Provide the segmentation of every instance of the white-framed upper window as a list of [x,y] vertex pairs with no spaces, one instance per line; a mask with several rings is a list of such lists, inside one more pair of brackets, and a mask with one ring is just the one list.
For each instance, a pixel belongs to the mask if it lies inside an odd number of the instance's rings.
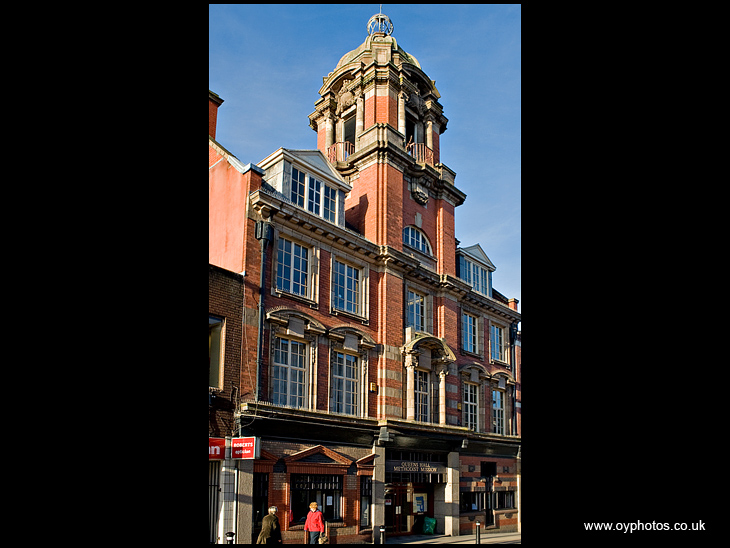
[[304,207],[306,183],[306,174],[303,172],[292,166],[291,187],[291,195],[290,197],[292,202],[300,207]]
[[280,235],[278,239],[277,252],[276,286],[278,290],[309,298],[310,291],[309,290],[310,285],[309,280],[310,249]]
[[273,404],[301,408],[306,406],[306,391],[307,347],[305,343],[290,339],[275,336],[271,386]]
[[492,272],[465,257],[460,257],[460,278],[468,283],[472,285],[473,290],[483,295],[491,297],[492,279]]
[[426,331],[425,316],[425,308],[426,296],[410,289],[407,290],[407,320],[406,327],[412,327],[419,331]]
[[291,193],[290,198],[292,202],[300,207],[305,208],[306,203],[306,210],[333,223],[336,223],[338,195],[337,189],[328,185],[324,182],[316,177],[306,172],[300,170],[293,166],[291,168]]
[[337,200],[338,193],[336,189],[325,185],[323,195],[323,217],[334,224],[336,222]]
[[429,422],[429,373],[425,371],[417,370],[415,372],[415,421]]
[[322,189],[323,183],[311,175],[309,177],[307,209],[316,215],[320,215]]
[[362,315],[361,305],[362,299],[362,278],[360,269],[350,264],[334,259],[333,264],[332,287],[332,304],[333,308],[357,315]]
[[463,350],[474,354],[478,353],[478,343],[477,332],[478,318],[465,312],[462,312],[462,346]]
[[340,351],[333,350],[331,357],[331,386],[330,411],[340,413],[351,415],[357,415],[359,408],[359,370],[357,357]]
[[403,230],[403,243],[410,246],[427,255],[431,256],[433,255],[431,246],[427,238],[423,232],[417,228],[412,226],[406,226]]
[[492,390],[492,432],[498,434],[504,434],[504,419],[505,401],[504,392],[499,390]]
[[464,426],[474,431],[478,431],[478,385],[469,383],[463,383],[463,399],[462,403],[463,407],[463,422]]
[[506,355],[505,348],[506,348],[504,336],[504,329],[491,323],[490,328],[490,337],[491,357],[493,360],[506,361]]

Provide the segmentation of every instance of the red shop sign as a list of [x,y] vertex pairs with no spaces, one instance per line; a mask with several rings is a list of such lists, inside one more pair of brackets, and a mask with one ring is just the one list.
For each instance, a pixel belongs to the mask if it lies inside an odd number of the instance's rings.
[[223,460],[225,456],[225,438],[209,438],[209,460]]
[[256,437],[246,437],[242,438],[232,438],[232,459],[254,459],[260,457],[260,440]]

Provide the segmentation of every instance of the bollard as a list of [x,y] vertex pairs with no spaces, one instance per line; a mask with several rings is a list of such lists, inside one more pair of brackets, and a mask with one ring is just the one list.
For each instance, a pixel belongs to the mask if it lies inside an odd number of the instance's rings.
[[380,542],[381,544],[385,544],[386,543],[385,534],[385,526],[380,526]]
[[480,526],[481,524],[479,520],[477,520],[476,523],[476,544],[480,544]]
[[235,532],[227,532],[226,535],[227,544],[233,544],[234,542],[234,540]]

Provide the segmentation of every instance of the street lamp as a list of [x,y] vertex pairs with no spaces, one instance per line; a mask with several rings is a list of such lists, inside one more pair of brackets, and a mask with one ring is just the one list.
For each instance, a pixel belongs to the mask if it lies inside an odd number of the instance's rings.
[[226,535],[227,544],[233,544],[234,542],[234,540],[235,532],[227,532]]

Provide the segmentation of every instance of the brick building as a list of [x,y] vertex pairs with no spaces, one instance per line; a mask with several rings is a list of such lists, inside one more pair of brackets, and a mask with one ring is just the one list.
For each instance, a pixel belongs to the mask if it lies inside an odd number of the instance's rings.
[[[215,119],[222,99],[210,92],[209,253],[212,274],[240,280],[240,295],[228,294],[240,309],[239,323],[220,323],[211,303],[211,325],[223,328],[225,363],[238,364],[238,391],[232,396],[234,425],[223,436],[256,437],[259,447],[258,459],[231,460],[230,440],[224,462],[234,473],[235,510],[216,500],[212,513],[234,525],[237,543],[254,542],[267,505],[276,504],[285,543],[301,543],[308,502],[316,499],[324,513],[331,543],[359,543],[377,538],[380,524],[393,536],[421,532],[425,518],[435,518],[437,534],[457,535],[473,532],[477,519],[490,531],[513,531],[519,528],[521,376],[517,300],[505,297],[492,286],[493,265],[479,243],[461,248],[455,234],[455,211],[467,196],[455,186],[455,173],[440,160],[440,139],[447,126],[438,91],[415,58],[396,43],[388,17],[379,13],[369,21],[366,42],[344,56],[324,80],[309,124],[316,133],[317,150],[278,149],[256,164],[243,164],[215,140]],[[229,324],[240,344],[228,355]]]

